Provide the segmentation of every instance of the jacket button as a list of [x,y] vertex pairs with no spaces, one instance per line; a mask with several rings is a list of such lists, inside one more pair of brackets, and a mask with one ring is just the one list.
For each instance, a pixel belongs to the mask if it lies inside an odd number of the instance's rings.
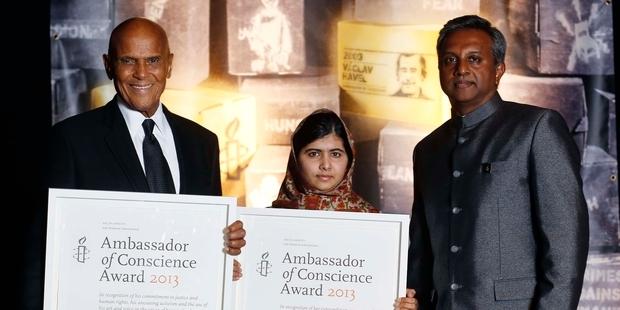
[[457,207],[453,207],[452,209],[452,213],[455,214],[459,214],[462,210],[461,208]]
[[450,247],[450,251],[453,253],[457,253],[460,249],[460,247],[455,245],[453,245]]
[[463,137],[459,137],[457,141],[459,145],[460,144],[463,144],[466,140],[467,139]]
[[452,283],[450,286],[450,289],[454,291],[455,291],[461,288],[461,285],[460,285],[456,283]]
[[458,170],[454,170],[456,171],[453,171],[452,176],[453,174],[453,177],[457,178],[461,176],[462,174],[462,172]]

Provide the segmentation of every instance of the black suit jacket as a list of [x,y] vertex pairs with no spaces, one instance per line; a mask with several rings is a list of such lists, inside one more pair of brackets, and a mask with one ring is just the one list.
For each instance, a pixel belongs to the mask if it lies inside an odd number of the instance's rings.
[[[49,186],[56,188],[144,192],[149,191],[146,179],[126,124],[116,101],[112,100],[104,106],[64,120],[53,127],[50,142],[50,155]],[[180,194],[221,195],[218,140],[215,134],[196,123],[172,113],[163,106],[163,112],[169,123],[173,134],[180,169]]]
[[464,118],[454,117],[417,144],[414,154],[414,202],[410,232],[408,286],[415,289],[423,309],[576,309],[581,291],[588,249],[588,213],[582,190],[580,174],[580,156],[561,116],[555,111],[503,101],[497,94],[493,99]]

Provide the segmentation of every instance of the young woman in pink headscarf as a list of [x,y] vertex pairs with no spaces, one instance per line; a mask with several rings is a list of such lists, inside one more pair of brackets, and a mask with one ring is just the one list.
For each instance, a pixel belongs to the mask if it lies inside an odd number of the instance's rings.
[[327,109],[318,109],[301,121],[292,136],[291,143],[291,152],[289,157],[286,175],[279,192],[277,199],[272,203],[272,207],[281,208],[323,210],[378,213],[378,210],[352,190],[352,177],[354,162],[354,155],[353,142],[343,121],[336,113]]

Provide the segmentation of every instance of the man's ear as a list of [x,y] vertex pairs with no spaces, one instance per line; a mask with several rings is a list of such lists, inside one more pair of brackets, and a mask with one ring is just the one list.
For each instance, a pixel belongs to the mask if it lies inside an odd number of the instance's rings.
[[499,82],[505,71],[505,63],[501,63],[496,66],[495,83],[496,87],[499,83]]
[[112,59],[111,61],[110,57],[106,54],[103,54],[102,58],[103,58],[104,67],[107,75],[110,80],[113,80],[113,72],[111,64]]
[[168,69],[167,74],[167,78],[170,78],[171,76],[172,66],[173,62],[173,58],[174,54],[172,53],[170,53],[169,56]]

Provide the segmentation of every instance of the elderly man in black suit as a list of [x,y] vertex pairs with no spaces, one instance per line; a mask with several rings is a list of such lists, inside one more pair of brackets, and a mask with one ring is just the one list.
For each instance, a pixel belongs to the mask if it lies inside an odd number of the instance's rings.
[[[131,18],[118,25],[111,33],[108,54],[103,56],[106,73],[113,80],[117,94],[114,99],[102,107],[70,118],[55,125],[52,131],[51,146],[50,187],[78,189],[145,192],[162,192],[201,195],[221,195],[218,140],[215,134],[195,123],[172,113],[160,102],[160,97],[171,74],[173,55],[169,49],[167,36],[163,28],[150,20],[142,18]],[[245,231],[241,222],[237,221],[224,229],[227,241],[225,250],[228,254],[237,255],[245,244]],[[152,157],[158,157],[163,176],[154,180],[148,168]],[[155,149],[159,157],[144,149],[147,140],[158,145]]]
[[440,30],[437,46],[441,87],[449,98],[452,106],[452,117],[418,144],[414,151],[414,200],[410,233],[408,297],[396,301],[399,309],[416,309],[418,300],[422,309],[576,309],[581,292],[588,249],[588,213],[582,191],[579,153],[561,116],[555,111],[511,102],[503,101],[496,89],[505,70],[504,58],[506,45],[503,35],[486,20],[476,16],[461,16],[450,21]]

